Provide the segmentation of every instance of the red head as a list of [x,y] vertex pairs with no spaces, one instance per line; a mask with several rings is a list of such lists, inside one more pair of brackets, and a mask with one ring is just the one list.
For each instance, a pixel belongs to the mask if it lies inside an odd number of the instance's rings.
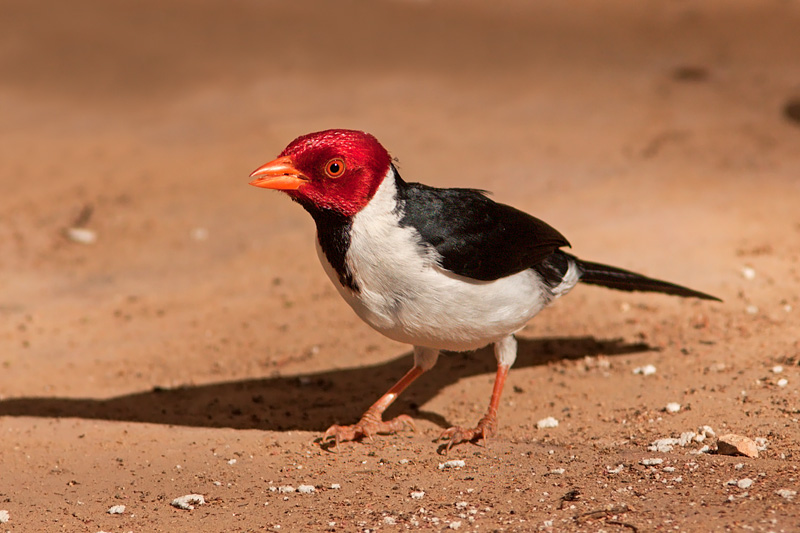
[[308,208],[330,209],[347,216],[353,216],[369,202],[389,170],[391,161],[389,154],[371,134],[352,130],[327,130],[298,137],[284,149],[278,158],[256,169],[250,176],[255,178],[249,184],[260,187],[281,190]]

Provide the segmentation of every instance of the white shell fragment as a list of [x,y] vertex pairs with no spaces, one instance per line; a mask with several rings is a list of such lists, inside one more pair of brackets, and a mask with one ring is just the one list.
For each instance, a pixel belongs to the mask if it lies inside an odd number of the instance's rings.
[[752,267],[746,266],[741,269],[741,273],[744,278],[748,280],[753,280],[756,276],[756,271]]
[[538,429],[554,428],[559,426],[559,421],[551,416],[552,417],[547,417],[540,420],[536,424]]
[[[698,429],[698,432],[690,431],[682,432],[679,438],[664,438],[654,441],[648,446],[648,450],[657,452],[666,453],[672,451],[675,446],[685,447],[695,443],[701,443],[707,438],[714,437],[715,433],[710,426],[704,425]],[[704,446],[699,450],[692,451],[691,453],[704,453],[709,450],[709,446]]]
[[125,505],[115,505],[111,507],[107,510],[108,515],[109,514],[122,514],[124,513],[126,508]]
[[417,500],[421,499],[425,496],[425,492],[421,490],[417,490],[419,491],[414,491],[410,493],[410,497],[413,499]]
[[10,517],[9,512],[6,510],[0,510],[0,523],[6,523],[9,521]]
[[653,364],[649,364],[642,367],[638,367],[633,370],[633,374],[640,374],[645,376],[655,374],[657,369]]
[[665,410],[670,413],[676,413],[680,411],[681,410],[681,406],[679,403],[675,402],[671,402],[666,405]]
[[444,463],[439,463],[438,468],[440,470],[454,468],[462,468],[466,464],[464,460],[451,460]]
[[663,463],[663,459],[661,458],[649,458],[645,459],[642,459],[639,463],[645,466],[655,466],[659,465]]
[[[785,499],[789,501],[793,500],[797,494],[797,491],[789,489],[780,489],[776,491],[776,494]],[[0,511],[1,514],[3,512],[1,511]]]
[[738,488],[745,490],[751,487],[753,483],[753,480],[749,478],[744,478],[740,480],[737,483]]
[[96,232],[87,228],[69,227],[65,232],[67,238],[72,241],[81,244],[92,244],[96,242],[97,238]]
[[187,510],[193,510],[195,505],[202,505],[206,503],[204,498],[205,497],[199,494],[189,494],[174,499],[171,503],[172,506],[180,509]]
[[679,444],[679,439],[675,438],[663,438],[652,442],[648,447],[648,451],[654,451],[664,453],[671,452],[675,446]]
[[717,436],[713,429],[709,426],[708,425],[704,425],[699,429],[699,433],[705,438],[709,438]]
[[312,485],[300,485],[297,490],[299,493],[304,494],[310,494],[315,492],[316,488]]

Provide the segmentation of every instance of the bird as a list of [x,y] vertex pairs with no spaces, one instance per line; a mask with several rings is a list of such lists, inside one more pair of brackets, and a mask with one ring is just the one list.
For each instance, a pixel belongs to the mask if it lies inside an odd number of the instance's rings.
[[316,248],[320,263],[342,297],[362,320],[387,337],[413,346],[413,366],[352,425],[331,425],[319,440],[330,448],[338,448],[342,442],[361,440],[416,427],[410,416],[403,414],[385,421],[382,414],[413,381],[434,367],[441,351],[462,352],[493,345],[497,366],[489,407],[474,427],[452,426],[438,436],[447,453],[453,445],[486,440],[496,434],[498,410],[506,377],[517,356],[516,333],[539,312],[581,282],[624,291],[642,291],[720,301],[715,296],[619,268],[580,259],[562,249],[571,245],[561,233],[537,217],[491,199],[485,191],[468,188],[439,188],[403,180],[391,155],[372,134],[357,130],[331,129],[302,135],[294,140],[274,159],[250,173],[252,186],[282,191],[311,214],[316,226]]

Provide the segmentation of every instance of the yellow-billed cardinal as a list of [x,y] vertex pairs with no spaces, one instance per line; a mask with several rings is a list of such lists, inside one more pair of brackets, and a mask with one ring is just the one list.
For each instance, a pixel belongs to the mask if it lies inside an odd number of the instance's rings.
[[489,409],[474,429],[455,427],[445,430],[440,438],[449,440],[446,446],[489,437],[495,432],[497,411],[505,379],[518,351],[514,334],[547,305],[580,282],[627,291],[648,291],[714,300],[714,296],[610,266],[583,261],[559,249],[570,243],[548,224],[510,206],[494,202],[477,189],[437,188],[402,180],[388,152],[371,134],[349,130],[328,130],[298,137],[277,158],[252,172],[252,186],[282,190],[311,214],[317,226],[317,251],[323,267],[345,300],[365,322],[389,338],[414,345],[414,366],[353,425],[330,427],[322,440],[339,442],[395,432],[414,423],[406,414],[385,422],[382,413],[417,377],[434,366],[440,350],[465,351],[493,344],[498,366]]

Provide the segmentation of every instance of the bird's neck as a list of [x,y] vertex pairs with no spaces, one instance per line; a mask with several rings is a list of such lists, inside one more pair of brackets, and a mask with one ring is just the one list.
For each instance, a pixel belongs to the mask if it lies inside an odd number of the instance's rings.
[[[347,264],[346,255],[351,245],[351,234],[354,216],[345,215],[333,209],[323,208],[300,202],[311,215],[315,222],[317,229],[317,238],[321,249],[325,257],[337,274],[342,285],[356,292],[360,291],[358,285],[353,275]],[[394,192],[406,186],[393,165],[391,164],[388,172],[379,188],[388,185]]]
[[327,260],[337,273],[341,284],[357,293],[358,287],[349,268],[346,263],[346,255],[350,245],[352,222],[352,218],[330,209],[311,208],[304,206],[314,219],[317,229],[317,238],[321,249]]

